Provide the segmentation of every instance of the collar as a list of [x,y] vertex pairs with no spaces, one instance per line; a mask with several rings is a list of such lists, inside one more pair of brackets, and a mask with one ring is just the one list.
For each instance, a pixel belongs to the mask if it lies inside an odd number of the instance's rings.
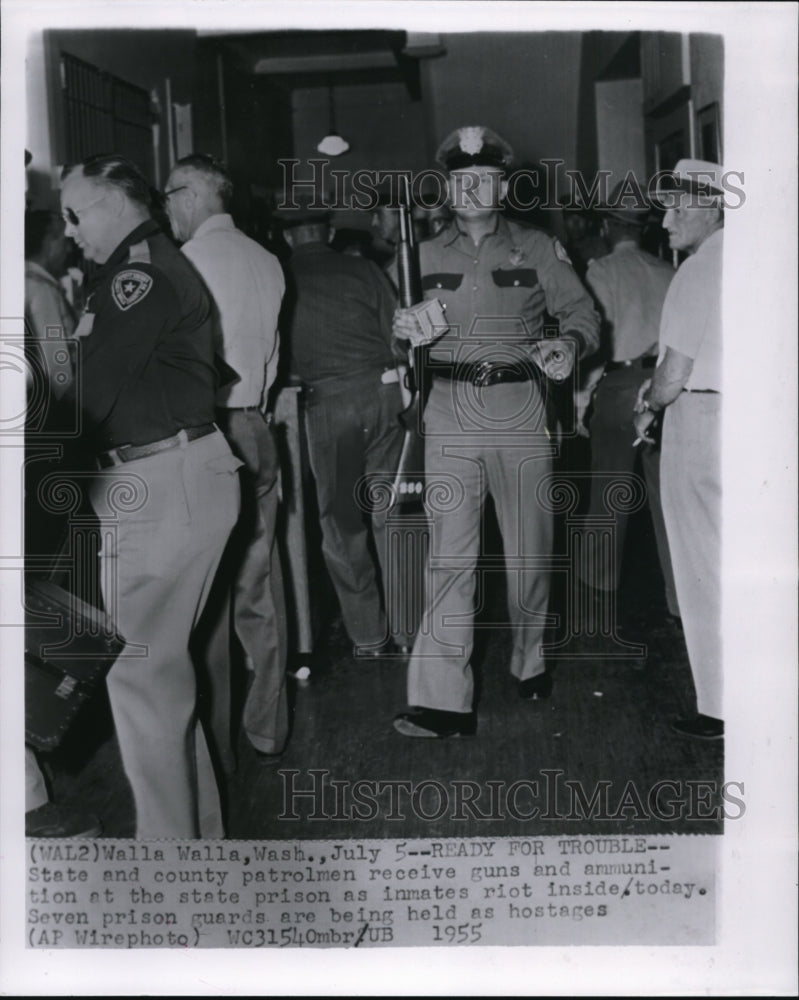
[[98,269],[98,277],[106,274],[124,262],[129,247],[135,243],[140,242],[161,231],[157,222],[152,219],[147,219],[131,231],[119,244],[105,263]]
[[638,245],[635,240],[624,240],[617,242],[613,248],[612,252],[615,253],[619,251],[633,250],[638,249]]
[[211,231],[218,230],[232,230],[237,229],[230,214],[226,213],[218,213],[207,218],[198,227],[191,238],[192,240],[200,237]]
[[[450,246],[454,243],[461,237],[469,242],[470,246],[475,246],[471,236],[460,227],[456,216],[451,223],[449,229],[445,231],[446,237],[444,241],[444,246]],[[483,243],[485,239],[500,235],[510,239],[510,230],[506,219],[498,212],[497,212],[493,231],[486,233],[481,239],[479,245]]]
[[26,275],[31,274],[61,289],[60,282],[42,266],[36,262],[31,260],[25,260],[25,267]]
[[703,241],[694,253],[694,257],[703,252],[714,252],[721,249],[723,242],[723,236],[724,228],[722,225]]

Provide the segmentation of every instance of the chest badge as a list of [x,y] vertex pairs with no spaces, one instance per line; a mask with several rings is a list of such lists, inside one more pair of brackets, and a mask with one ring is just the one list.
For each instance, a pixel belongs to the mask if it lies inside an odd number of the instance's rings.
[[509,261],[512,266],[517,267],[521,265],[525,260],[525,254],[522,248],[517,247],[513,247],[510,252],[509,257]]
[[130,269],[121,272],[114,278],[111,291],[115,304],[124,312],[143,299],[151,289],[153,282],[152,277],[145,272],[135,269]]

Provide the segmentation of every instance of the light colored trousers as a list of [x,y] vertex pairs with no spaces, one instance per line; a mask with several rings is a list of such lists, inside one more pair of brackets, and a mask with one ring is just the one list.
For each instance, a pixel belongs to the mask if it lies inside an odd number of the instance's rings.
[[[552,448],[545,430],[543,405],[536,382],[504,383],[480,389],[469,384],[435,379],[424,414],[426,503],[431,525],[430,558],[426,574],[425,611],[409,664],[408,697],[409,705],[459,712],[471,712],[474,689],[471,661],[483,506],[488,492],[492,496],[503,540],[509,619],[514,634],[510,665],[511,675],[523,681],[546,670],[541,645],[547,618],[553,533],[551,511],[537,501],[538,485],[552,470]],[[481,570],[480,600],[491,583],[491,574]]]
[[215,433],[159,454],[101,471],[92,484],[91,500],[102,529],[101,569],[104,604],[127,644],[108,674],[107,684],[123,765],[135,799],[137,838],[216,838],[224,835],[217,787],[204,734],[196,718],[196,678],[188,644],[205,602],[226,543],[239,512],[238,462],[220,432]]
[[661,496],[683,628],[696,691],[698,712],[719,719],[723,718],[722,693],[721,614],[721,394],[684,392],[665,411],[661,463]]

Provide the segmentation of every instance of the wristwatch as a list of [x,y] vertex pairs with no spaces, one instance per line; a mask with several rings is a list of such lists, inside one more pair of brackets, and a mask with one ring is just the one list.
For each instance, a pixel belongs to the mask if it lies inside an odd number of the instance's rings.
[[648,399],[644,398],[642,401],[643,409],[650,412],[655,413],[659,412],[659,408],[656,408],[651,405]]

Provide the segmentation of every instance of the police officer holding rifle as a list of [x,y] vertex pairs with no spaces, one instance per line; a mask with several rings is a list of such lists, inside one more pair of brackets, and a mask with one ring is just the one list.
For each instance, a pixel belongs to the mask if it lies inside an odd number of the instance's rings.
[[[424,411],[426,500],[432,533],[423,619],[408,666],[408,710],[395,717],[394,728],[406,737],[447,738],[476,732],[472,667],[473,623],[482,508],[487,492],[491,491],[503,539],[513,650],[509,667],[523,699],[547,698],[553,686],[541,648],[549,598],[549,574],[535,562],[551,555],[553,515],[539,503],[537,490],[552,470],[553,449],[545,423],[546,379],[563,380],[579,358],[598,347],[598,318],[561,245],[549,235],[502,217],[501,204],[507,190],[506,170],[512,158],[511,146],[488,128],[476,126],[457,129],[442,143],[436,158],[448,173],[449,195],[454,218],[448,227],[420,245],[420,272],[425,305],[438,299],[446,318],[423,329],[414,309],[400,308],[394,316],[393,336],[416,345],[428,341],[427,372],[433,380]],[[545,310],[559,321],[560,337],[549,339],[543,335]]]

